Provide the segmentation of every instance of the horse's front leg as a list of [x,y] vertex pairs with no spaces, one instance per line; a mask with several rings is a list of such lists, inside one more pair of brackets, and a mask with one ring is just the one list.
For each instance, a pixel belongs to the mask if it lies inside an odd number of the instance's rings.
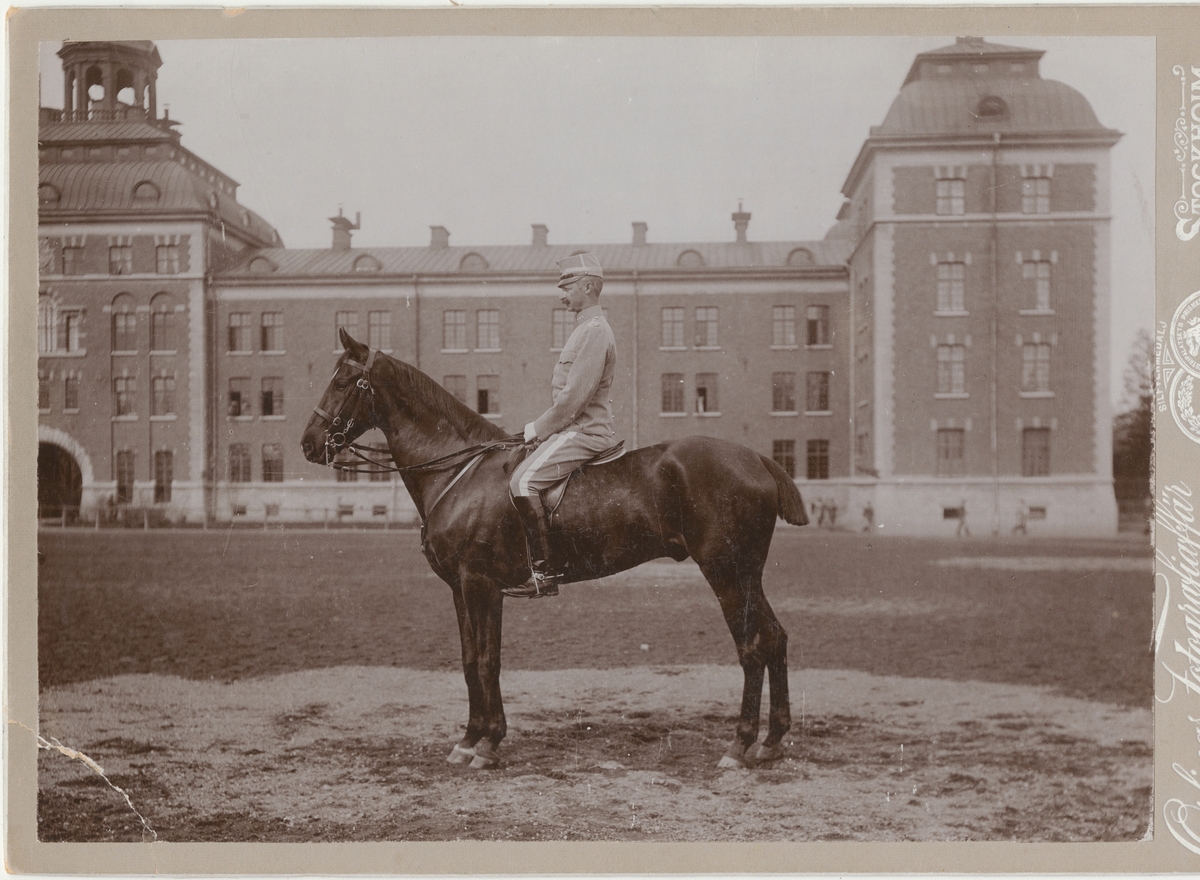
[[452,753],[451,760],[456,760],[456,753],[463,759],[470,752],[470,766],[477,769],[489,769],[499,766],[499,745],[505,736],[507,728],[499,682],[501,661],[502,599],[498,584],[488,578],[471,575],[463,578],[460,597],[456,596],[456,603],[461,600],[463,612],[460,616],[463,640],[464,673],[467,678],[471,707],[471,715],[467,733]]
[[469,718],[464,736],[454,747],[447,758],[449,764],[469,764],[476,756],[475,747],[485,731],[483,689],[479,675],[478,651],[474,617],[470,614],[461,586],[454,585],[452,589],[460,636],[463,672],[469,698]]

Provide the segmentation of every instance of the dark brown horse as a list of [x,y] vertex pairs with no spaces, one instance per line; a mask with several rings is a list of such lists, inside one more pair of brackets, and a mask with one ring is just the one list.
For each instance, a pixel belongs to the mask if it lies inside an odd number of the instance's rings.
[[[744,674],[744,690],[735,740],[719,763],[723,768],[779,758],[782,739],[790,724],[785,633],[764,595],[761,579],[777,517],[799,526],[808,522],[799,491],[778,463],[739,445],[707,437],[692,437],[632,451],[612,463],[587,468],[573,476],[551,530],[569,583],[613,575],[655,558],[694,559],[715,593],[733,637]],[[344,348],[334,375],[304,433],[301,446],[307,460],[327,464],[369,428],[379,427],[423,522],[423,550],[434,571],[451,587],[460,631],[463,667],[469,698],[469,718],[465,734],[447,760],[477,767],[495,767],[506,726],[500,688],[502,586],[523,583],[529,574],[524,535],[507,490],[510,472],[522,455],[519,441],[471,410],[415,367],[369,349],[342,331]],[[764,672],[770,677],[768,736],[756,748]]]

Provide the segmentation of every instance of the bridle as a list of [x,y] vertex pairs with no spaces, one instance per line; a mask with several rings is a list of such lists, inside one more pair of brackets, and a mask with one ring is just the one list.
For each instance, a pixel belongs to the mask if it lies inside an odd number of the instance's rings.
[[[361,374],[354,387],[344,400],[337,416],[332,416],[319,406],[314,406],[314,413],[327,423],[325,442],[325,465],[331,465],[335,456],[343,450],[347,450],[371,465],[388,470],[400,470],[393,465],[367,458],[359,450],[380,453],[389,450],[355,444],[347,437],[355,426],[355,421],[349,414],[358,404],[363,396],[367,394],[370,408],[370,419],[359,433],[376,426],[374,391],[369,377],[379,351],[369,349],[365,364],[348,358],[343,365],[359,370]],[[356,471],[359,467],[358,463],[353,464]]]

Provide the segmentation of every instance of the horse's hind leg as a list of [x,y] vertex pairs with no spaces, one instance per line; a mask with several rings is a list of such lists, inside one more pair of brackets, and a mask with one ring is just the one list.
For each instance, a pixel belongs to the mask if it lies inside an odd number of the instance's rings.
[[790,727],[790,700],[788,686],[787,647],[787,635],[760,589],[759,607],[763,629],[769,635],[765,641],[768,647],[766,664],[769,676],[770,704],[767,735],[752,756],[756,764],[777,759],[783,755],[782,739]]

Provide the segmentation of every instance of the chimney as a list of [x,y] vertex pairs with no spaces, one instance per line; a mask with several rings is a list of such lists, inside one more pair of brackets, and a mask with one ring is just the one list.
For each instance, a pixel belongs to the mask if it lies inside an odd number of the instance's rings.
[[448,248],[450,232],[444,227],[439,225],[430,227],[431,233],[431,237],[430,248]]
[[533,232],[532,243],[535,246],[546,246],[548,243],[548,227],[543,224],[533,224],[532,227]]
[[736,241],[744,244],[747,240],[747,230],[751,217],[751,213],[742,211],[742,204],[739,200],[739,209],[732,216],[734,223],[736,234]]
[[633,232],[633,244],[636,246],[644,246],[647,242],[647,237],[648,225],[644,222],[632,222]]
[[344,217],[341,206],[339,206],[339,215],[329,218],[332,225],[332,250],[339,251],[351,249],[351,232],[360,228],[361,220],[361,212],[356,212],[355,222],[351,223],[348,218]]

